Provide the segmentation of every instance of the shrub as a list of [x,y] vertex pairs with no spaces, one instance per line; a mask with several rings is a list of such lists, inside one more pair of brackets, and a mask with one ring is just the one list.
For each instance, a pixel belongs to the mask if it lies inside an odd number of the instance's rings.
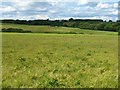
[[13,32],[24,33],[28,33],[32,31],[26,31],[22,29],[14,28],[2,28],[2,32]]

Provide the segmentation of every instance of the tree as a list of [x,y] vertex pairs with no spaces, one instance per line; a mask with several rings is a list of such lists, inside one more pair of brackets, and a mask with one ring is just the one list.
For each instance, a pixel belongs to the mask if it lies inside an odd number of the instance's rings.
[[73,18],[70,18],[69,21],[73,21]]
[[96,25],[95,28],[97,30],[104,30],[105,24],[106,23],[100,23]]
[[109,20],[109,22],[112,22],[112,20]]

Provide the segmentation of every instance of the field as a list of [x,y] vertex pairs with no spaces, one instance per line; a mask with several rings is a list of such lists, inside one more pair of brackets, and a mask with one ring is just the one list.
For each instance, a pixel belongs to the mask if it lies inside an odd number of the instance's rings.
[[14,24],[8,24],[4,23],[3,25],[2,23],[2,28],[17,28],[22,29],[26,31],[31,31],[33,33],[44,33],[59,34],[73,34],[71,33],[76,34],[83,34],[98,35],[116,35],[119,33],[113,32],[99,31],[91,30],[87,30],[76,28],[61,27],[56,26],[50,27],[52,26],[46,26],[32,25],[28,25]]
[[[3,64],[2,73],[3,77],[2,78],[2,86],[3,88],[7,87],[18,88],[52,88],[117,88],[118,86],[118,38],[117,33],[113,32],[92,31],[86,30],[82,30],[71,28],[60,27],[38,26],[33,26],[21,25],[23,26],[17,25],[10,25],[4,24],[3,27],[17,27],[22,28],[26,30],[34,30],[32,31],[36,33],[2,33],[2,66]],[[80,32],[77,34],[60,34],[52,33],[54,34],[37,33],[38,32],[44,32],[44,30],[50,30],[54,32],[60,31],[64,32],[73,31]]]

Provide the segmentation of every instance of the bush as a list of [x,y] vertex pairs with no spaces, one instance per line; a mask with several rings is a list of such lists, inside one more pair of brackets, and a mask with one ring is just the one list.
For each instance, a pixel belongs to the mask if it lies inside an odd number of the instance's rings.
[[23,33],[27,33],[32,31],[26,31],[22,29],[14,28],[2,28],[2,32],[14,32]]
[[69,32],[69,34],[78,34],[75,32]]

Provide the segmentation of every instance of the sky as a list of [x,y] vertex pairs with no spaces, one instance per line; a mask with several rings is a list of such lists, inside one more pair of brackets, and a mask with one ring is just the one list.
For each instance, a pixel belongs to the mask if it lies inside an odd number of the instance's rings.
[[26,20],[43,19],[49,19],[53,20],[58,19],[67,19],[71,18],[80,19],[96,19],[111,20],[115,21],[118,20],[118,4],[119,0],[2,0],[2,1],[0,5],[0,13],[1,11],[0,19],[15,19]]

